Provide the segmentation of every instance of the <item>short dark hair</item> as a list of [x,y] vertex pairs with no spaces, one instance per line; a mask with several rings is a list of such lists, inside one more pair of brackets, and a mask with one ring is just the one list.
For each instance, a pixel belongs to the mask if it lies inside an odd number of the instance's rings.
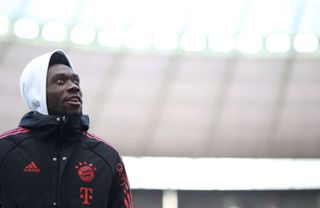
[[71,68],[71,63],[70,65],[69,61],[65,55],[62,51],[56,51],[56,52],[52,54],[51,58],[50,59],[49,64],[48,68],[49,67],[56,64],[63,64]]

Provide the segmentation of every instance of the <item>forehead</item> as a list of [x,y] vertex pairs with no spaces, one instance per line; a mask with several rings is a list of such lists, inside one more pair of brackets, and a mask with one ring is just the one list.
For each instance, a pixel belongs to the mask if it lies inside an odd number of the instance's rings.
[[57,64],[50,66],[48,69],[47,78],[49,79],[57,75],[76,76],[78,76],[70,67],[63,64]]

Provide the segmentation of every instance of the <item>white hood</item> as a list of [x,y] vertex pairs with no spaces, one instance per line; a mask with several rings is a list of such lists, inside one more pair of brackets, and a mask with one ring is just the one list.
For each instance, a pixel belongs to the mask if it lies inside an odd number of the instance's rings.
[[60,50],[55,50],[51,52],[40,56],[34,59],[29,63],[27,65],[24,69],[21,75],[20,82],[20,90],[23,100],[32,111],[36,111],[47,116],[48,114],[46,94],[47,74],[49,65],[58,64],[64,64],[70,67],[74,70],[74,68],[70,60],[64,52]]

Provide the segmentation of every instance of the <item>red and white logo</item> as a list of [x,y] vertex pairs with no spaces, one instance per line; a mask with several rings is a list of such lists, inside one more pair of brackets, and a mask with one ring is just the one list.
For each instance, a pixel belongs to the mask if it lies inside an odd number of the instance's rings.
[[37,166],[33,160],[32,162],[27,165],[23,170],[23,172],[30,172],[39,173],[40,171],[40,170]]
[[83,162],[79,162],[75,167],[81,180],[87,183],[91,182],[94,179],[95,175],[96,168],[94,167],[92,163],[89,163],[89,164],[85,161]]

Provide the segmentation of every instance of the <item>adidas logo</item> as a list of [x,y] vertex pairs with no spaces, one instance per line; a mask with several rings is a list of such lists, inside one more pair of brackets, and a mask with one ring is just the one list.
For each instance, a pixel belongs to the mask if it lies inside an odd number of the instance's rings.
[[23,170],[23,172],[32,172],[39,173],[40,171],[40,170],[36,165],[34,161],[33,161],[27,165]]

